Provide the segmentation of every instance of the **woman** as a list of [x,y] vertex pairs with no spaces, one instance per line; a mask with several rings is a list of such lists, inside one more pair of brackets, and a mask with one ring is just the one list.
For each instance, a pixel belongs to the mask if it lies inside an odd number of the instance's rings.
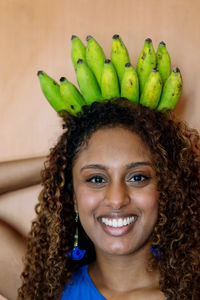
[[[22,274],[23,284],[19,291],[19,299],[145,299],[196,300],[200,298],[199,282],[200,276],[199,264],[200,236],[199,202],[200,198],[199,183],[200,179],[199,174],[200,140],[197,131],[188,128],[184,123],[174,121],[169,115],[149,109],[122,99],[93,104],[89,107],[85,107],[82,115],[63,119],[65,130],[58,143],[51,152],[43,174],[43,189],[39,198],[39,203],[36,207],[37,219],[33,222],[29,240],[24,272]],[[74,235],[77,231],[75,218],[77,212],[79,216],[78,227],[78,247],[87,251],[81,260],[71,260],[70,253],[74,245]]]

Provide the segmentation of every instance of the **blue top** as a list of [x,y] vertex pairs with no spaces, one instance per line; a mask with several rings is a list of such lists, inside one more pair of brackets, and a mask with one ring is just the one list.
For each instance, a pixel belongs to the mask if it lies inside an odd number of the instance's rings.
[[89,275],[88,270],[88,265],[85,265],[76,271],[73,275],[71,279],[71,283],[70,285],[67,283],[60,299],[61,300],[75,300],[79,299],[90,300],[106,300],[106,299],[97,289],[93,283]]
[[61,300],[75,300],[79,299],[90,300],[106,300],[106,298],[102,296],[93,283],[89,275],[88,270],[88,265],[85,265],[76,271],[72,277],[71,282],[72,282],[69,286],[68,282],[65,287],[64,291],[60,299]]

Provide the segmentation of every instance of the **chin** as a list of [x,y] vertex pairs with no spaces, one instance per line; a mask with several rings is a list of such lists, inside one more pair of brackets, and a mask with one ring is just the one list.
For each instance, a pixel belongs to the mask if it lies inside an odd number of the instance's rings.
[[106,248],[103,250],[106,254],[116,256],[122,256],[129,255],[135,252],[135,249],[128,247],[124,247],[124,245],[112,245],[112,247],[110,248]]
[[130,245],[130,243],[124,244],[126,243],[113,243],[110,245],[104,245],[106,246],[102,248],[103,245],[102,244],[100,249],[105,253],[112,256],[122,256],[133,255],[140,252],[143,253],[149,250],[150,250],[150,245],[149,240],[145,240],[147,241],[139,243]]

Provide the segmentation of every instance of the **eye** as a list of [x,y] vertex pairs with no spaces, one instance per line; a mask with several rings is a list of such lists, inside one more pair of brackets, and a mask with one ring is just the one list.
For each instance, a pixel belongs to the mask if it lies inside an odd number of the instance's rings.
[[129,179],[131,182],[143,183],[143,182],[148,180],[149,178],[150,177],[139,174],[137,174],[133,176]]
[[90,178],[85,181],[92,183],[99,184],[106,182],[105,181],[105,179],[103,177],[99,176],[94,176]]
[[130,180],[133,181],[142,181],[146,179],[147,179],[147,177],[143,175],[139,175],[141,174],[137,175],[134,175],[133,178],[132,176]]

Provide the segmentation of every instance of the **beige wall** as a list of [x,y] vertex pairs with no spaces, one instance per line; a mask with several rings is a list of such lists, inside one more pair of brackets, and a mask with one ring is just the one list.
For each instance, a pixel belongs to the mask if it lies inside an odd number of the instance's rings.
[[[70,57],[71,43],[70,39],[72,34],[78,35],[83,41],[88,34],[94,36],[103,47],[108,58],[112,42],[112,36],[117,33],[121,35],[129,51],[134,67],[146,37],[152,38],[155,49],[160,41],[165,41],[171,56],[173,67],[177,66],[181,69],[184,85],[182,96],[176,110],[177,117],[184,119],[191,125],[200,129],[199,113],[200,109],[199,93],[200,79],[200,57],[199,53],[200,43],[200,20],[199,16],[200,0],[59,0],[55,1],[51,0],[0,0],[0,92],[0,162],[46,155],[50,146],[54,144],[58,136],[62,131],[59,118],[44,98],[40,90],[39,82],[36,75],[38,70],[44,70],[58,81],[62,75],[76,83],[75,76]],[[33,208],[37,200],[37,196],[41,188],[38,184],[30,187],[4,194],[0,196],[0,219],[11,225],[10,229],[0,223],[1,236],[6,238],[1,240],[1,247],[0,260],[4,281],[0,280],[0,293],[11,299],[16,299],[16,288],[19,284],[19,275],[22,269],[21,258],[24,247],[22,236],[26,235],[30,227],[30,221],[35,215]],[[20,239],[16,233],[14,238],[14,227],[21,235]],[[12,253],[7,249],[14,249]]]
[[200,57],[199,53],[200,43],[199,31],[200,27],[200,20],[199,16],[200,0],[95,0],[60,0],[56,1],[50,0],[0,0],[0,33],[1,37],[0,58],[1,69],[0,74],[1,96],[0,101],[0,138],[1,142],[0,153],[0,161],[44,155],[48,152],[48,148],[53,144],[61,131],[58,118],[41,93],[38,80],[36,74],[38,70],[43,69],[57,80],[64,75],[75,83],[75,76],[70,57],[71,41],[71,35],[75,34],[84,40],[88,34],[93,35],[103,47],[108,58],[109,56],[113,34],[117,33],[121,35],[128,48],[133,65],[135,65],[145,38],[149,37],[153,39],[155,49],[161,40],[166,41],[172,60],[172,65],[180,67],[183,76],[184,86],[182,97],[177,109],[177,115],[186,120],[193,126],[200,128],[199,112],[200,106],[198,85],[200,85]]

